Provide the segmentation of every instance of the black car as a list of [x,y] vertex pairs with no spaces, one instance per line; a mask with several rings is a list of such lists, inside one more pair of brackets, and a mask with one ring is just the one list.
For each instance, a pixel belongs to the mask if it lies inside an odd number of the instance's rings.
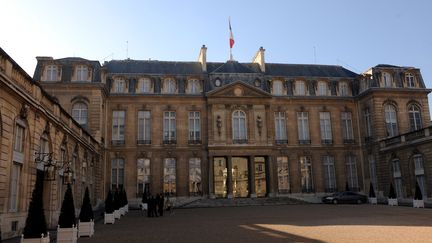
[[356,192],[349,191],[345,191],[343,192],[338,192],[328,196],[323,197],[322,200],[323,203],[331,203],[335,204],[342,203],[354,203],[358,204],[367,202],[367,196],[365,195],[360,194]]

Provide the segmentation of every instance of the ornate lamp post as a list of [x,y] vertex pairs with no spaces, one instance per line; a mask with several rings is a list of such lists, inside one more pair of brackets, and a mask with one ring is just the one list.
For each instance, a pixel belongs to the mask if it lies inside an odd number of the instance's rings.
[[[64,169],[63,174],[63,183],[65,184],[69,184],[73,183],[73,171],[71,167],[71,162],[67,161],[56,161],[52,159],[52,151],[51,153],[47,153],[35,152],[35,163],[39,164],[43,164],[44,178],[45,180],[50,181],[56,180],[56,170]],[[58,163],[61,162],[61,164]]]

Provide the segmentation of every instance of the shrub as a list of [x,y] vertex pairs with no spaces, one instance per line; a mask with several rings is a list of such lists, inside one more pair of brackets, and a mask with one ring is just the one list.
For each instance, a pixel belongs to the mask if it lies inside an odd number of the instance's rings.
[[109,190],[107,196],[105,200],[105,212],[108,214],[110,214],[114,212],[113,197],[111,190]]
[[64,196],[64,201],[63,199],[58,225],[59,223],[60,228],[72,228],[75,224],[76,226],[75,210],[72,191],[71,186],[72,185],[68,184],[67,189]]
[[394,190],[394,188],[391,182],[390,186],[390,190],[389,193],[388,198],[393,199],[397,198],[396,197],[396,194]]
[[423,200],[423,197],[421,189],[418,183],[416,182],[415,196],[414,199],[417,200]]
[[85,193],[82,204],[80,213],[79,218],[81,222],[90,222],[93,218],[94,220],[94,216],[92,208],[90,201],[89,192],[88,187],[86,187]]
[[369,197],[371,198],[375,198],[376,197],[374,189],[372,182],[370,184]]
[[25,238],[40,238],[42,234],[47,235],[47,227],[44,213],[42,196],[43,194],[43,180],[44,176],[43,171],[37,170],[35,188],[33,189],[31,201],[30,201],[28,213],[23,233]]

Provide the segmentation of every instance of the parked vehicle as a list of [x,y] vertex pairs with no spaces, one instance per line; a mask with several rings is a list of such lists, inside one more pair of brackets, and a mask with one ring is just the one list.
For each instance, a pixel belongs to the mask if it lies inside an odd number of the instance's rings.
[[368,202],[367,201],[367,196],[365,195],[360,194],[356,192],[349,191],[346,191],[342,192],[338,192],[331,195],[326,196],[322,198],[322,202],[325,203],[331,203],[335,204],[342,203],[355,203],[359,204]]

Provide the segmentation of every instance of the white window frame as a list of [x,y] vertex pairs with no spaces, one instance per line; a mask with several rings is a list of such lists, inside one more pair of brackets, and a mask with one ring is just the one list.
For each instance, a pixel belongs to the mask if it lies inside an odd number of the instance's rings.
[[201,84],[199,80],[197,79],[190,79],[192,80],[188,80],[188,94],[199,94],[201,91]]
[[387,72],[383,72],[382,74],[383,80],[383,86],[387,88],[389,87],[393,87],[393,86],[392,82],[393,83],[391,74]]
[[332,135],[331,120],[331,116],[330,112],[321,112],[319,113],[320,117],[320,126],[321,136],[321,140],[326,143],[332,142]]
[[126,112],[123,110],[113,110],[113,114],[112,131],[112,141],[123,141],[124,144],[125,138],[125,122]]
[[339,95],[342,96],[349,96],[348,83],[344,81],[340,82],[339,83],[339,92],[340,90]]
[[72,107],[72,117],[81,125],[87,125],[88,117],[88,107],[86,103],[82,102],[76,102]]
[[166,193],[170,195],[175,195],[177,187],[176,182],[176,176],[177,178],[176,169],[177,165],[176,164],[176,159],[174,158],[166,158],[164,159],[163,176],[163,189],[164,193]]
[[325,187],[326,191],[331,192],[332,192],[336,191],[337,187],[336,181],[335,166],[334,157],[329,155],[325,155],[327,156],[323,156],[322,159],[324,169],[324,173]]
[[402,179],[401,168],[400,159],[396,158],[392,160],[392,173],[395,184],[395,189],[397,197],[399,198],[403,197],[403,193],[402,189],[403,185]]
[[152,93],[152,82],[150,78],[141,78],[143,79],[139,79],[138,84],[138,88],[137,93]]
[[137,136],[138,140],[139,143],[143,142],[148,143],[151,141],[151,111],[138,111],[138,127],[137,132],[138,132]]
[[352,118],[352,113],[350,112],[341,112],[341,120],[343,132],[343,137],[344,141],[348,142],[352,142],[354,139],[353,129]]
[[200,141],[201,137],[200,121],[200,112],[198,111],[190,111],[189,114],[189,138],[188,136],[189,141],[193,141],[195,142]]
[[14,138],[13,149],[13,161],[20,163],[24,163],[24,151],[26,132],[26,128],[25,122],[21,120],[17,120],[15,124]]
[[56,65],[48,65],[46,68],[46,80],[44,81],[58,81],[59,71],[59,67]]
[[286,123],[285,112],[275,112],[275,137],[276,141],[286,141],[287,139]]
[[306,95],[306,85],[304,81],[298,80],[296,81],[295,82],[295,87],[296,95],[302,96]]
[[369,108],[366,108],[364,111],[365,124],[366,130],[366,136],[368,137],[372,137],[372,131],[371,114]]
[[415,88],[415,79],[414,75],[410,73],[406,73],[405,76],[406,84],[408,88]]
[[289,170],[288,157],[286,156],[280,156],[282,157],[277,157],[278,175],[278,187],[279,193],[288,193],[290,190],[289,174]]
[[321,81],[319,81],[318,84],[318,95],[321,96],[327,96],[328,94],[328,86],[327,82]]
[[241,110],[234,110],[232,114],[232,138],[234,142],[238,141],[239,142],[244,141],[248,139],[247,134],[247,117],[245,112]]
[[87,66],[83,65],[78,65],[76,68],[76,81],[88,81],[89,72],[89,68]]
[[397,136],[398,134],[397,114],[396,107],[392,105],[388,104],[386,105],[385,106],[385,118],[387,135],[388,137]]
[[420,109],[417,105],[410,105],[408,112],[409,116],[410,127],[410,131],[415,131],[421,129],[422,129],[422,121]]
[[414,164],[414,173],[416,178],[416,182],[417,182],[421,190],[423,197],[427,198],[427,188],[426,177],[424,171],[424,160],[422,155],[421,154],[417,154],[413,156]]
[[310,141],[309,124],[308,116],[308,112],[297,112],[298,131],[298,137],[299,141]]
[[357,160],[356,156],[352,155],[347,155],[346,158],[346,173],[348,185],[350,189],[359,189],[358,175],[357,166]]
[[11,168],[10,190],[10,196],[9,211],[12,212],[18,212],[19,201],[20,181],[21,176],[22,164],[13,162]]
[[272,82],[272,94],[275,95],[279,96],[284,94],[283,91],[283,82],[280,80],[275,80],[273,81]]
[[125,179],[124,174],[125,164],[125,160],[122,158],[116,158],[112,160],[111,167],[111,188],[113,189],[117,188],[124,187],[124,183]]
[[176,141],[176,112],[174,111],[165,111],[164,114],[163,133],[163,140],[169,142]]
[[307,156],[302,156],[299,158],[301,173],[301,181],[302,191],[305,192],[313,192],[314,189],[313,180],[312,165],[311,158]]
[[200,195],[202,192],[202,178],[201,159],[199,158],[190,158],[189,161],[189,193],[192,195]]
[[146,183],[150,183],[151,173],[151,162],[149,158],[140,158],[138,159],[137,160],[137,195],[144,193]]
[[175,94],[177,91],[177,85],[176,81],[172,78],[166,78],[168,79],[164,79],[164,90],[163,90],[165,94]]

